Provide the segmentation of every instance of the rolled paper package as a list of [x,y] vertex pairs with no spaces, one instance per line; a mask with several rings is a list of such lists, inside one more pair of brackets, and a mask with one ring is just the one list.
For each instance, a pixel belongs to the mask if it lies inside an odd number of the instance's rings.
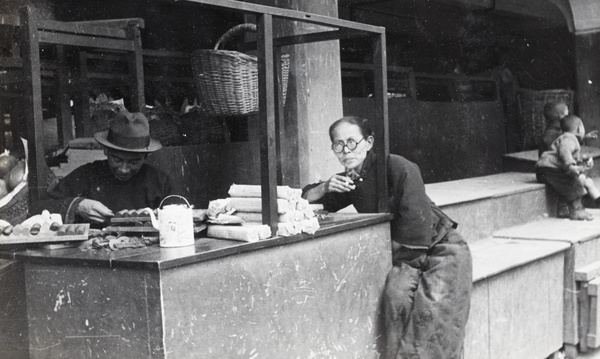
[[296,210],[300,210],[301,211],[306,209],[309,208],[310,202],[309,204],[308,200],[300,198],[296,202],[296,207],[295,205]]
[[271,234],[270,227],[266,225],[252,224],[238,226],[224,225],[214,225],[208,225],[207,234],[208,237],[225,239],[238,240],[248,242],[256,242],[262,239],[270,238]]
[[315,217],[308,219],[298,222],[296,225],[300,228],[301,232],[310,234],[314,234],[320,227],[319,220]]
[[[245,197],[262,198],[261,185],[244,185],[232,184],[229,189],[228,193],[230,197]],[[277,198],[281,199],[294,200],[301,198],[302,191],[301,189],[291,188],[288,186],[277,186]]]
[[301,221],[283,223],[279,223],[278,226],[277,235],[282,236],[289,236],[296,235],[302,233],[314,234],[320,227],[317,217],[314,217],[309,219],[305,219]]
[[277,233],[278,236],[290,236],[300,234],[301,232],[300,228],[297,226],[296,222],[287,222],[285,223],[280,223],[278,224]]
[[[262,212],[262,198],[254,198],[230,197],[230,206],[236,210],[240,212]],[[277,199],[277,206],[278,214],[283,214],[295,209],[296,203],[297,202],[284,199]]]
[[[304,219],[306,215],[304,211],[298,211],[294,210],[283,214],[278,215],[278,223],[285,223],[289,222],[300,221]],[[240,218],[245,222],[262,223],[262,212],[236,212],[234,215]]]

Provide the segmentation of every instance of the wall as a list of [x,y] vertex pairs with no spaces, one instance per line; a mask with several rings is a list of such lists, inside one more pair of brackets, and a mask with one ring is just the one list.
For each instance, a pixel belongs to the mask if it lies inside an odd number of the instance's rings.
[[228,197],[228,190],[232,183],[243,184],[260,184],[260,162],[258,150],[259,144],[255,142],[239,142],[241,143],[221,144],[197,145],[174,147],[165,147],[148,157],[148,162],[170,174],[174,180],[175,191],[184,197],[197,208],[207,208],[209,201],[220,198]]
[[[388,101],[389,107],[390,153],[399,154],[419,165],[426,183],[439,182],[485,175],[501,172],[502,164],[502,156],[506,151],[502,105],[499,101],[481,102],[429,102],[410,99],[396,99],[392,98]],[[368,118],[372,112],[372,101],[364,98],[344,98],[344,114]]]
[[[576,48],[576,58],[577,74],[576,103],[575,114],[582,118],[587,132],[600,129],[600,68],[598,65],[598,59],[600,56],[600,33],[593,34],[583,34],[575,36]],[[600,140],[596,139],[588,142],[587,144],[593,146],[600,146]]]

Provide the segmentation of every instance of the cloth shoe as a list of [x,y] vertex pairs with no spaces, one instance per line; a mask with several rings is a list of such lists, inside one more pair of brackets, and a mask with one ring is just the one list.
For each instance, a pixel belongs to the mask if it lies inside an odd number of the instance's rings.
[[560,218],[569,218],[570,214],[569,208],[566,203],[562,202],[560,202],[559,204],[558,202],[557,213],[557,217]]
[[586,209],[582,206],[581,198],[580,198],[568,203],[569,211],[570,211],[569,218],[572,220],[585,220],[589,221],[594,219],[592,215],[588,212],[584,210]]

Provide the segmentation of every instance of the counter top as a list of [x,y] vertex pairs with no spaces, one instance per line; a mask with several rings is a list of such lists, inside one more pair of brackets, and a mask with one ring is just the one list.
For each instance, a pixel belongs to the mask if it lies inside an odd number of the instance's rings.
[[112,251],[104,249],[90,249],[68,248],[51,250],[21,246],[0,246],[0,259],[18,260],[30,263],[71,265],[95,267],[147,269],[161,270],[206,261],[213,259],[261,249],[289,244],[313,239],[331,234],[389,221],[393,218],[391,214],[329,214],[319,230],[314,234],[303,234],[286,237],[279,236],[252,243],[203,237],[196,239],[194,246],[170,248],[164,248],[157,245],[141,248]]

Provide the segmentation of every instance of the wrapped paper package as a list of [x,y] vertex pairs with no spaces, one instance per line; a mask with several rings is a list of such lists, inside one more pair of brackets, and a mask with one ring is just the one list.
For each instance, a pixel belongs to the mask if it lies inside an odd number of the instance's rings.
[[[262,213],[262,198],[255,198],[229,197],[231,209],[232,208],[239,212],[253,212]],[[295,209],[296,209],[296,201],[283,199],[277,199],[278,214],[283,214]]]
[[243,241],[248,242],[256,242],[262,239],[270,238],[271,234],[270,226],[257,224],[239,225],[211,225],[208,226],[207,233],[207,237],[226,239]]
[[[293,210],[286,213],[278,215],[278,222],[283,223],[298,221],[314,217],[314,213],[313,212]],[[262,213],[258,212],[236,212],[235,215],[240,218],[245,222],[255,222],[262,223]]]
[[[228,193],[230,197],[248,197],[261,198],[261,185],[242,185],[232,184],[230,188]],[[302,190],[300,189],[291,188],[287,186],[277,186],[277,198],[281,199],[294,200],[301,198]]]
[[210,201],[209,204],[206,214],[209,218],[213,218],[222,213],[230,214],[231,210],[230,198],[225,198],[223,199],[219,199]]
[[277,235],[282,236],[289,236],[296,235],[302,233],[314,234],[320,227],[318,219],[315,217],[301,221],[293,222],[279,223],[278,226]]

